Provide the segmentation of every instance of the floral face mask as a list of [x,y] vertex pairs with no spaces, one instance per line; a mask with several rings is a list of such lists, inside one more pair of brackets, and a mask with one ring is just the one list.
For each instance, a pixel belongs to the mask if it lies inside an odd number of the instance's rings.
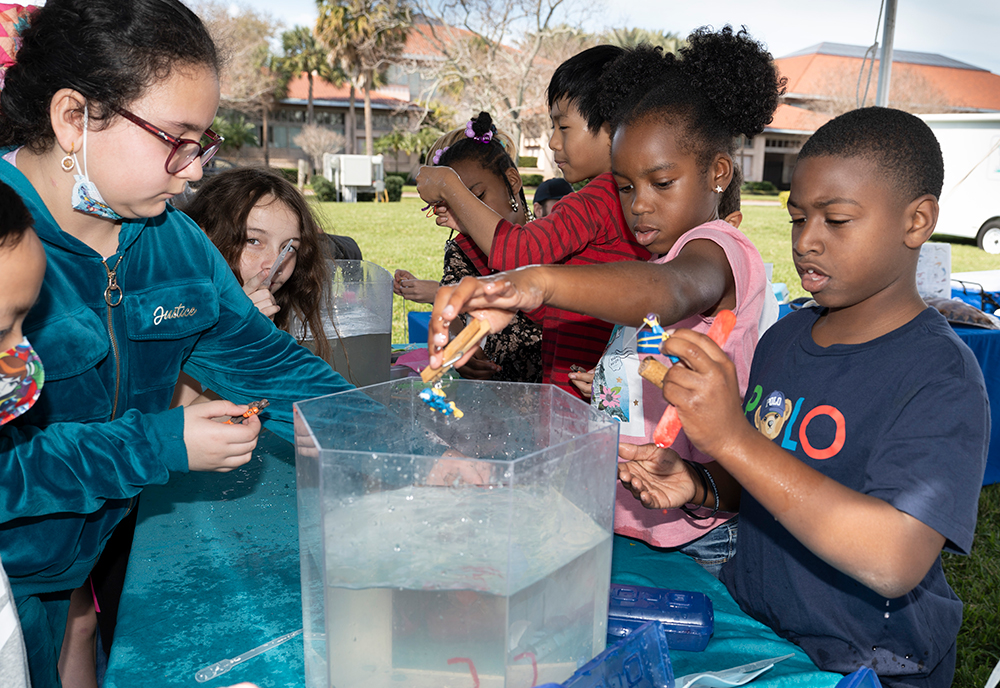
[[37,400],[44,382],[44,370],[40,359],[26,337],[20,344],[0,354],[0,425],[4,424],[27,411]]

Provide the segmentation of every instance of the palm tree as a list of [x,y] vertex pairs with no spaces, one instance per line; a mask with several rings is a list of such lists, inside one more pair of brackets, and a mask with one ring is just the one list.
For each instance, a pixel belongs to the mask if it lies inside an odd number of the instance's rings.
[[379,72],[384,71],[389,59],[401,52],[410,23],[407,0],[317,0],[319,15],[316,27],[316,37],[328,48],[330,64],[341,64],[351,79],[351,88],[348,136],[348,151],[354,151],[354,103],[356,88],[362,88],[364,95],[366,153],[371,155],[373,151],[371,100],[371,89]]
[[663,47],[664,53],[677,53],[679,49],[685,45],[686,41],[677,33],[636,28],[619,28],[608,30],[603,37],[605,42],[625,48],[634,48],[641,44]]
[[215,116],[212,129],[223,137],[224,141],[221,150],[226,151],[234,151],[238,161],[242,147],[257,145],[256,125],[252,122],[248,122],[242,114],[234,113],[228,117]]
[[347,77],[339,67],[331,65],[327,58],[327,52],[317,41],[313,33],[308,27],[297,26],[282,34],[283,57],[281,59],[282,70],[291,77],[297,76],[305,71],[308,81],[307,124],[314,124],[314,113],[313,98],[315,77],[338,86]]

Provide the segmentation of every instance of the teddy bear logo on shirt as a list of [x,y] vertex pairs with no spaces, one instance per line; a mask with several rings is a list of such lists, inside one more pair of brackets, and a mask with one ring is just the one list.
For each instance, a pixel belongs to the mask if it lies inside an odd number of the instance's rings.
[[770,393],[763,404],[757,407],[754,417],[754,426],[769,439],[773,440],[779,436],[784,425],[792,413],[792,402],[780,391],[775,391]]

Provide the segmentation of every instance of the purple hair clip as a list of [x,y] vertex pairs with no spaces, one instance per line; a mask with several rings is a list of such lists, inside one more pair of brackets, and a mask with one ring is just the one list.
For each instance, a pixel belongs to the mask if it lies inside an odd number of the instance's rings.
[[494,136],[495,126],[491,126],[491,129],[480,136],[477,136],[473,128],[473,120],[470,120],[467,124],[465,131],[466,136],[473,139],[475,141],[483,144],[487,144],[491,142]]
[[448,150],[449,146],[445,146],[444,148],[439,149],[434,153],[432,157],[432,161],[433,165],[438,165],[443,154]]

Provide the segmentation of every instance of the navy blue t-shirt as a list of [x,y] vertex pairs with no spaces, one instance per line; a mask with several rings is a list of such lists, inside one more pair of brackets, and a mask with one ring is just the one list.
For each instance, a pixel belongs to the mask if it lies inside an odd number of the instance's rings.
[[[905,326],[865,344],[819,347],[812,339],[811,328],[823,311],[809,308],[786,316],[767,331],[756,349],[745,400],[746,416],[760,431],[808,465],[853,490],[884,500],[945,536],[947,548],[966,554],[971,547],[989,440],[989,406],[982,374],[975,357],[936,310],[928,308]],[[962,604],[946,582],[939,557],[921,583],[904,597],[888,600],[814,556],[745,490],[741,501],[739,541],[735,557],[723,568],[721,579],[744,611],[802,647],[820,668],[847,674],[862,665],[872,667],[889,686],[901,679],[904,685],[949,686],[954,668],[933,671],[952,651],[961,622]]]

